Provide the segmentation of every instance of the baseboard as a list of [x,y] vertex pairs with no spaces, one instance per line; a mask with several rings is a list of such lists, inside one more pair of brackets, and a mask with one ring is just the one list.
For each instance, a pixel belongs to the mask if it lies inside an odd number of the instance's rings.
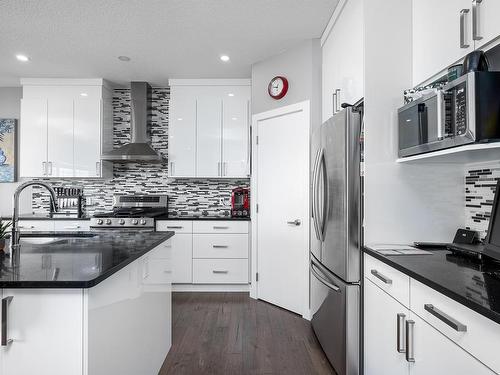
[[172,284],[172,291],[175,292],[249,292],[250,286],[249,284]]

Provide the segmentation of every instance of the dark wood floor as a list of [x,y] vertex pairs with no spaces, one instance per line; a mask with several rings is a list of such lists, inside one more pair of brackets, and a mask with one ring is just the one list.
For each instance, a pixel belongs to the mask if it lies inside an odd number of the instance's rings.
[[294,314],[267,303],[250,299],[247,293],[173,293],[173,344],[159,375],[234,374],[276,374],[299,375],[335,374],[328,362],[312,330],[309,322]]

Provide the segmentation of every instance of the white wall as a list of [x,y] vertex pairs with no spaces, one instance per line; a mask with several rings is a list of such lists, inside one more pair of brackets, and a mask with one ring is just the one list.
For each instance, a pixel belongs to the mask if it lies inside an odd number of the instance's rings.
[[[11,118],[20,119],[20,100],[22,96],[22,88],[18,87],[0,87],[0,118]],[[13,192],[20,183],[0,183],[0,217],[10,217],[12,214],[12,200]],[[21,213],[29,213],[31,209],[30,193],[26,192],[22,198]]]

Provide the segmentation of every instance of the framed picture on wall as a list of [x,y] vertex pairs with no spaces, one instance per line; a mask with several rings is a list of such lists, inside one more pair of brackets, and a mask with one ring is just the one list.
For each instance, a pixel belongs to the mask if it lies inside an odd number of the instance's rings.
[[17,177],[16,168],[16,141],[17,121],[14,119],[0,119],[0,183],[15,182]]

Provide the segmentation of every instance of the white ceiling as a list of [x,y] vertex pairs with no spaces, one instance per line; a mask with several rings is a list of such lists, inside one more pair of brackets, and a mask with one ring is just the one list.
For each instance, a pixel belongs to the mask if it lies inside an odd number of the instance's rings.
[[[337,0],[0,0],[0,86],[19,86],[19,77],[102,77],[121,85],[133,80],[145,80],[156,86],[164,86],[169,78],[240,78],[251,77],[251,64],[283,51],[304,39],[320,37],[338,1]],[[15,59],[15,54],[26,54],[32,59],[29,63],[21,63]],[[229,54],[231,61],[225,64],[218,59],[221,54]],[[123,63],[116,58],[121,55],[129,56],[132,60]]]

